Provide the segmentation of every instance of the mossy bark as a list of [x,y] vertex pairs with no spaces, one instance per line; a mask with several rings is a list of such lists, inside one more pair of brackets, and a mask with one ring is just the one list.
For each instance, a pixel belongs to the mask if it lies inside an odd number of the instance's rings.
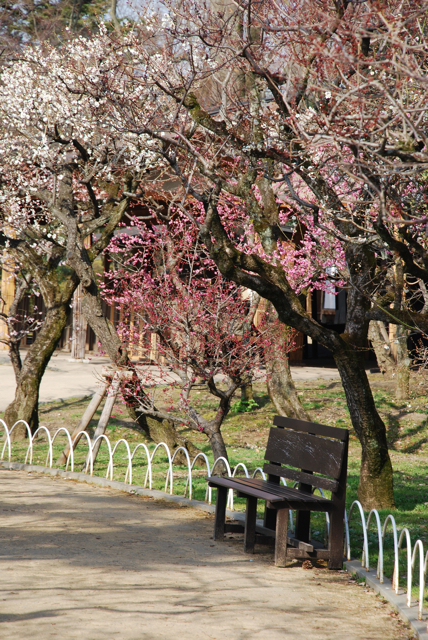
[[302,405],[292,378],[289,361],[287,354],[289,328],[277,322],[277,315],[273,306],[269,304],[267,310],[266,317],[267,327],[269,327],[270,318],[275,319],[270,328],[270,338],[265,347],[265,361],[268,393],[278,415],[309,421],[310,417]]
[[390,376],[394,373],[396,364],[390,348],[389,339],[384,339],[387,337],[386,330],[381,328],[381,322],[373,320],[370,323],[368,337],[372,344],[376,357],[378,365],[382,373]]
[[410,391],[410,368],[411,360],[409,356],[407,345],[408,329],[399,325],[396,328],[397,352],[396,381],[395,398],[400,401],[408,400]]
[[362,447],[361,469],[358,491],[359,499],[365,509],[394,508],[393,475],[388,449],[385,425],[378,413],[365,369],[365,358],[369,326],[368,313],[370,309],[370,300],[360,292],[369,291],[372,282],[375,263],[374,257],[368,248],[362,248],[352,245],[347,248],[346,255],[351,281],[355,285],[348,290],[347,305],[347,315],[345,331],[333,352],[341,378],[353,427]]
[[388,450],[385,426],[377,411],[365,369],[363,355],[356,353],[345,352],[335,355],[336,363],[340,374],[352,423],[362,448],[361,466],[358,493],[358,497],[365,510],[395,507],[393,488],[393,472]]
[[[43,324],[36,337],[35,341],[30,347],[24,360],[18,377],[14,400],[10,403],[5,412],[5,422],[10,428],[19,420],[25,420],[29,425],[33,434],[39,425],[38,412],[39,390],[42,378],[51,357],[60,339],[63,330],[66,326],[70,304],[74,289],[77,283],[71,279],[61,296],[54,295],[48,306]],[[25,438],[27,434],[25,426],[21,423],[12,431],[12,439],[16,440]]]
[[253,386],[252,382],[244,383],[241,387],[241,401],[245,402],[249,402],[250,400],[254,400]]
[[303,407],[298,396],[291,374],[288,358],[278,358],[272,357],[266,360],[267,380],[267,385],[268,393],[278,415],[304,420],[310,420],[310,416]]

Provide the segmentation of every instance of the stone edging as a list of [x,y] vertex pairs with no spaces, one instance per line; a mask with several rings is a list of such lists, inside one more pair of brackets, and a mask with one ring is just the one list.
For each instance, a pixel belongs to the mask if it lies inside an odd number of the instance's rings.
[[385,578],[382,584],[376,576],[376,570],[372,569],[368,571],[362,566],[360,561],[354,560],[345,562],[345,567],[349,573],[365,579],[367,585],[389,602],[398,613],[410,626],[419,640],[428,640],[427,623],[426,615],[423,620],[418,620],[418,607],[417,603],[409,608],[406,603],[406,597],[405,593],[396,595],[390,580]]

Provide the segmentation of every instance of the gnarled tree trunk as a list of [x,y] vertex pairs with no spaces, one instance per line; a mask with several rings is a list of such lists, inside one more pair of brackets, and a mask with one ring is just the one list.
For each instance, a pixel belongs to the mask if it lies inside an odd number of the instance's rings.
[[369,324],[367,317],[370,307],[370,301],[360,292],[369,290],[372,275],[371,270],[374,265],[374,258],[367,248],[352,245],[347,247],[346,256],[350,271],[351,281],[355,285],[348,290],[347,305],[347,316],[344,334],[336,342],[332,351],[340,374],[353,427],[362,447],[361,467],[358,494],[359,499],[365,509],[380,508],[391,508],[395,507],[393,488],[393,472],[388,450],[385,425],[377,411],[365,369],[365,351],[367,343]]
[[373,508],[381,509],[394,507],[393,480],[393,474],[391,462],[388,451],[385,426],[377,411],[365,370],[363,356],[350,348],[335,354],[335,359],[341,378],[346,397],[352,423],[362,447],[360,478],[358,490],[358,498],[366,510]]
[[400,325],[397,325],[396,330],[397,361],[396,370],[396,383],[395,396],[397,400],[408,400],[410,391],[410,368],[411,360],[409,356],[407,344],[408,330],[404,327]]
[[[362,462],[358,494],[365,509],[394,507],[393,480],[392,468],[387,446],[385,425],[377,412],[365,370],[363,355],[367,347],[370,301],[360,292],[372,290],[375,259],[370,249],[357,243],[349,243],[346,250],[346,260],[350,274],[351,286],[348,291],[347,307],[347,319],[344,334],[340,335],[334,331],[317,323],[303,308],[301,302],[282,272],[274,266],[261,264],[255,256],[248,257],[235,248],[220,224],[220,219],[215,210],[216,204],[214,198],[206,203],[208,224],[201,229],[201,236],[222,274],[240,284],[254,289],[273,304],[282,323],[306,334],[332,352],[339,370],[345,392],[353,426],[362,446]],[[215,245],[211,239],[211,233],[216,239]],[[262,274],[256,276],[248,271]]]
[[[52,282],[50,287],[47,273],[46,279],[43,286],[44,300],[47,307],[46,316],[34,342],[30,347],[24,360],[17,381],[17,385],[14,400],[10,403],[5,412],[5,422],[10,428],[19,420],[24,420],[29,424],[32,434],[38,427],[38,405],[40,384],[44,373],[51,357],[60,339],[62,332],[66,325],[72,297],[77,281],[73,275],[60,289]],[[13,430],[12,439],[25,439],[27,432],[25,426],[21,423]]]
[[377,363],[382,373],[391,377],[395,370],[395,360],[390,347],[389,337],[383,323],[379,321],[371,320],[369,326],[368,338],[371,342],[376,355]]
[[304,420],[310,420],[310,416],[303,407],[298,396],[291,374],[288,358],[277,358],[273,356],[266,360],[267,382],[268,393],[278,415]]
[[[283,325],[278,326],[276,321],[270,329],[272,338],[265,347],[265,361],[268,393],[278,415],[309,421],[310,417],[303,407],[298,396],[296,388],[292,379],[287,351],[288,342],[287,335],[289,328]],[[269,302],[267,312],[267,321],[269,324],[269,316],[273,317],[277,320],[277,313]]]
[[249,402],[250,400],[254,400],[253,386],[252,382],[244,383],[241,387],[241,401],[244,402]]

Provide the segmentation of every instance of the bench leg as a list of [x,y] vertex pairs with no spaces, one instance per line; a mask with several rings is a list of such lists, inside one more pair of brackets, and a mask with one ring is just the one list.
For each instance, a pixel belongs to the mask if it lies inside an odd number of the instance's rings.
[[303,542],[310,543],[310,525],[311,511],[297,511],[296,516],[295,534],[295,538]]
[[[264,518],[263,526],[274,531],[275,531],[276,527],[276,522],[277,510],[273,508],[269,508],[266,503],[265,507]],[[268,473],[268,481],[279,486],[280,484],[280,477]]]
[[343,565],[344,532],[344,517],[342,511],[335,511],[330,514],[330,524],[329,547],[329,555],[328,568],[334,570],[341,570]]
[[275,566],[280,567],[285,567],[286,565],[287,544],[288,524],[288,520],[289,514],[288,509],[279,509],[277,514],[276,525],[275,552]]
[[247,501],[245,522],[244,543],[244,552],[249,553],[254,553],[255,540],[256,536],[256,528],[257,506],[257,498],[253,497],[247,497]]
[[266,505],[265,509],[264,520],[263,526],[267,528],[273,530],[277,529],[276,528],[276,523],[277,511],[276,509],[268,508]]
[[213,540],[224,540],[224,535],[225,523],[226,511],[227,497],[228,489],[224,487],[217,487],[217,495],[215,515],[215,520],[214,533]]

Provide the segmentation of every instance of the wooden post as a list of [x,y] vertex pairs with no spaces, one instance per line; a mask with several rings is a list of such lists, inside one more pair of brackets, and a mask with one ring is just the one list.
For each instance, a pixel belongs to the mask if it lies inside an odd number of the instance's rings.
[[244,552],[249,553],[254,553],[256,530],[257,504],[257,498],[250,496],[246,498],[247,500],[245,523],[244,542]]
[[[276,530],[277,516],[277,510],[273,508],[269,508],[267,502],[265,506],[264,519],[264,527],[272,530]],[[271,474],[268,474],[268,482],[279,485],[280,483],[280,476],[275,475]],[[279,463],[272,462],[273,465],[280,466]]]
[[343,461],[340,476],[338,480],[339,486],[338,490],[332,493],[331,499],[335,508],[330,514],[329,557],[328,568],[334,570],[341,570],[343,565],[344,537],[344,515],[346,504],[346,485],[348,457],[349,433],[347,430],[344,442],[345,446]]
[[[269,508],[266,503],[264,515],[264,527],[269,528],[267,529],[275,530],[276,528],[277,514],[277,510],[273,508]],[[268,474],[268,481],[273,483],[279,486],[280,482],[280,477],[272,475],[273,474]],[[276,464],[275,462],[271,464]]]
[[[1,278],[1,294],[0,308],[3,313],[7,314],[14,299],[15,295],[15,278],[13,270],[14,265],[12,260],[9,256],[5,255],[4,256]],[[0,338],[4,339],[8,338],[8,327],[4,321],[0,321]],[[0,343],[0,350],[7,350],[8,346],[4,343]]]
[[228,489],[224,487],[217,487],[217,495],[215,515],[214,540],[223,540],[224,538],[225,519]]
[[[310,543],[310,529],[311,511],[296,511],[295,538],[303,542]],[[312,486],[308,484],[303,483],[299,483],[298,487],[299,491],[311,494],[312,492]],[[309,474],[313,474],[313,472],[309,470],[302,469],[302,471]]]
[[157,362],[158,360],[158,351],[157,346],[158,338],[157,334],[153,333],[151,333],[150,342],[150,350],[149,357],[150,361]]
[[[71,438],[73,442],[73,450],[74,450],[82,436],[76,437],[80,432],[85,431],[99,406],[107,390],[108,383],[105,383],[95,394],[92,398],[79,423],[71,435]],[[57,462],[58,465],[66,464],[70,451],[70,447],[68,443],[67,445],[61,454]]]
[[[92,447],[99,436],[104,434],[114,406],[119,390],[121,374],[117,372],[114,375],[112,383],[101,415],[93,437]],[[92,454],[93,463],[94,465],[101,443],[101,439],[95,445]],[[90,455],[88,454],[83,469],[86,473],[90,464]]]
[[288,526],[288,519],[289,513],[288,509],[278,509],[276,525],[275,555],[275,566],[280,567],[285,567],[286,565],[287,544]]

